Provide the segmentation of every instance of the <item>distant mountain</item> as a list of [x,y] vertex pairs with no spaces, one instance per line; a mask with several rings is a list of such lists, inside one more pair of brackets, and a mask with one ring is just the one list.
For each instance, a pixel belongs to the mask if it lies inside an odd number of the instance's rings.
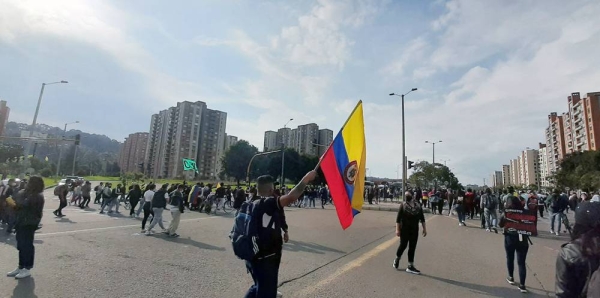
[[[95,173],[111,171],[113,165],[118,159],[121,143],[104,135],[92,134],[76,130],[68,130],[65,135],[66,138],[73,139],[76,134],[80,134],[80,145],[77,149],[77,163],[76,172],[81,171],[87,173]],[[40,160],[44,160],[47,156],[49,163],[56,163],[58,159],[61,146],[54,142],[39,141],[35,146],[32,153]],[[65,172],[69,172],[72,167],[75,153],[74,147],[72,142],[62,144],[63,151],[61,167]],[[6,126],[4,135],[8,137],[20,137],[22,131],[29,131],[29,125],[27,124],[12,122],[8,122]],[[63,134],[63,129],[42,124],[37,124],[35,132],[47,134],[49,138],[61,138]],[[5,140],[4,143],[11,144],[18,144],[26,148],[26,141],[22,140]]]

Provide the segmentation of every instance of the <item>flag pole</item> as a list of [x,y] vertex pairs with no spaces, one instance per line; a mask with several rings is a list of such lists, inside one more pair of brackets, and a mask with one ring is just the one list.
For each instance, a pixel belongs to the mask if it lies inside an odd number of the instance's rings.
[[[362,104],[362,100],[359,100],[359,101],[355,107],[346,120],[342,127],[339,131],[338,134],[343,130],[358,107]],[[319,162],[317,164],[314,169],[315,171],[319,168],[325,154],[330,149],[333,144],[333,141],[329,144],[323,155],[319,158]]]

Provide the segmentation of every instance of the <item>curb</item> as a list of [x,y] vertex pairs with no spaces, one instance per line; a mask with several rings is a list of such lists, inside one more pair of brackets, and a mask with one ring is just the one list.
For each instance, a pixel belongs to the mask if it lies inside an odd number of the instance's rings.
[[[399,208],[399,204],[396,206],[390,206],[370,205],[363,205],[363,210],[379,211],[398,212]],[[423,213],[431,213],[431,211],[429,209],[425,208],[423,209]]]

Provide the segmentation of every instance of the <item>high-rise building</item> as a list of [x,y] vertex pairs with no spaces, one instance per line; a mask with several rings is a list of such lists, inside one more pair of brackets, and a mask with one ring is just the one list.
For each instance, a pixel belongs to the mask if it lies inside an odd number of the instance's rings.
[[3,100],[1,100],[0,103],[0,135],[3,135],[4,133],[5,128],[8,121],[9,116],[10,112],[10,108],[7,106],[7,102]]
[[322,146],[327,146],[333,141],[333,132],[328,129],[322,129],[320,130],[318,125],[314,123],[308,123],[310,124],[301,125],[294,129],[288,128],[280,128],[277,132],[271,131],[266,131],[264,139],[264,151],[279,150],[281,147],[282,142],[286,148],[292,148],[301,154],[307,155],[318,156],[322,155],[327,148]]
[[314,156],[318,155],[318,146],[313,144],[318,144],[319,130],[319,126],[313,122],[309,124],[303,125],[298,126],[297,131],[298,134],[296,147],[298,152],[301,154]]
[[184,172],[182,163],[183,159],[192,159],[196,161],[199,176],[206,179],[216,179],[220,168],[220,160],[223,155],[225,140],[226,113],[208,109],[205,102],[190,102],[186,101],[178,103],[176,107],[172,107],[152,116],[146,154],[146,173],[155,178],[161,178],[184,177],[191,180],[196,174],[190,171]]
[[511,185],[516,187],[521,185],[520,176],[520,165],[518,159],[512,159],[510,162],[510,169]]
[[532,149],[528,149],[523,151],[519,157],[520,173],[520,179],[521,185],[527,186],[532,185],[539,185],[539,169],[538,160],[539,162],[538,154],[538,150]]
[[[563,116],[558,116],[556,112],[552,112],[548,117],[548,126],[546,129],[546,143],[548,159],[548,168],[549,174],[552,174],[558,169],[559,163],[566,155],[565,128],[565,123],[569,128],[571,124],[563,122]],[[568,135],[566,138],[567,142],[572,138]]]
[[234,136],[231,136],[226,134],[225,137],[224,152],[227,152],[231,146],[235,145],[238,141],[238,137]]
[[512,185],[511,178],[511,174],[510,165],[503,165],[502,168],[502,178],[503,184],[504,186],[508,186]]
[[550,183],[548,180],[549,176],[550,178],[548,159],[548,153],[546,144],[540,143],[539,146],[538,155],[539,161],[538,159],[539,169],[539,175],[540,175],[539,179],[540,183],[539,186],[546,188],[550,187]]
[[587,93],[587,98],[581,98],[580,92],[575,92],[568,96],[569,116],[570,128],[564,133],[572,135],[572,139],[567,141],[573,143],[568,143],[568,147],[573,149],[569,152],[579,152],[591,150],[597,150],[600,146],[600,92]]
[[226,121],[227,113],[215,110],[206,109],[203,116],[203,122],[200,137],[200,150],[198,156],[198,168],[200,177],[207,179],[216,179],[221,171],[221,161],[224,154],[225,133],[226,125]]
[[332,143],[333,139],[333,131],[329,129],[320,129],[319,132],[318,145],[319,143],[318,150],[318,155],[321,156],[324,154],[330,144]]
[[502,177],[503,172],[501,171],[494,171],[491,176],[490,185],[491,187],[496,188],[502,188],[504,184],[503,183],[503,175]]
[[273,150],[277,150],[279,146],[277,146],[277,132],[273,131],[266,131],[264,137],[264,143],[263,152],[271,151]]
[[119,160],[119,164],[122,173],[138,172],[143,173],[145,168],[144,162],[147,148],[148,134],[147,132],[137,132],[129,135],[125,140],[121,148]]

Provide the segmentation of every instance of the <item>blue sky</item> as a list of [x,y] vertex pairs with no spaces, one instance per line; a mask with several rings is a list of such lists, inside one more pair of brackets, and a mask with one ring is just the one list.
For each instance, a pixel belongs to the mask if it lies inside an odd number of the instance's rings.
[[10,121],[31,122],[41,82],[68,80],[69,84],[47,86],[38,122],[59,126],[77,120],[82,121],[76,128],[90,132],[104,134],[121,141],[130,133],[148,130],[150,115],[184,100],[205,101],[210,108],[228,112],[227,132],[262,148],[264,130],[280,128],[290,118],[294,118],[293,126],[313,122],[337,131],[359,99],[364,100],[368,166],[371,175],[396,177],[401,158],[401,122],[399,98],[387,96],[390,92],[403,93],[417,86],[419,90],[406,97],[407,151],[410,160],[431,160],[431,147],[424,140],[444,140],[436,149],[436,160],[445,160],[463,183],[479,183],[527,147],[535,148],[543,139],[548,114],[553,111],[563,112],[567,109],[566,98],[570,93],[600,91],[600,18],[600,1],[377,1],[373,0],[265,1],[92,1],[76,0],[34,1],[0,0],[0,99],[7,100],[11,109]]

